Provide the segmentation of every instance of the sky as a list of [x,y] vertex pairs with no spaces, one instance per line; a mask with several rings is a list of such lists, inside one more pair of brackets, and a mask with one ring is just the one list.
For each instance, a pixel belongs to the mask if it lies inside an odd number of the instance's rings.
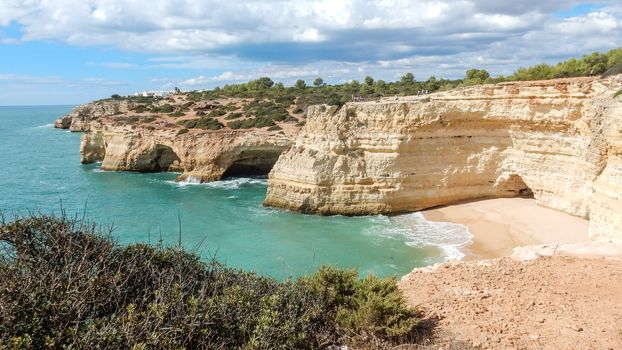
[[469,68],[487,69],[493,76],[510,74],[518,67],[544,62],[551,63],[597,51],[605,51],[622,46],[622,1],[522,0],[507,1],[493,0],[318,0],[314,1],[250,0],[219,1],[199,0],[0,0],[0,105],[77,104],[115,94],[127,94],[148,90],[172,90],[175,86],[185,90],[205,89],[267,76],[291,86],[297,79],[312,80],[319,77],[332,84],[370,76],[392,82],[407,72],[412,72],[418,80],[425,80],[430,76],[460,79]]

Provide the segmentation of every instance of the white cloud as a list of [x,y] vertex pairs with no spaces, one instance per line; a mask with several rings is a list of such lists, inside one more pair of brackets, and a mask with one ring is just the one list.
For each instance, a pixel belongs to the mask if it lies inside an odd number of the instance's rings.
[[[250,1],[150,0],[87,0],[78,2],[71,0],[1,0],[0,25],[6,25],[12,21],[20,22],[24,33],[23,40],[58,40],[81,45],[114,45],[123,49],[163,53],[207,51],[235,45],[270,43],[321,42],[339,38],[340,31],[373,30],[409,30],[415,27],[427,35],[466,33],[487,33],[508,34],[514,31],[537,27],[545,16],[556,10],[567,9],[577,1],[541,0],[515,1],[500,7],[497,0],[483,0],[477,1],[421,0],[417,1],[397,0],[368,1],[362,0],[325,0],[307,1],[259,0]],[[394,41],[388,36],[387,43]]]
[[[17,39],[0,35],[0,44],[17,41],[46,40],[65,42],[74,45],[102,45],[154,55],[140,68],[151,68],[156,76],[158,69],[189,70],[185,78],[158,77],[151,80],[151,84],[196,87],[219,85],[267,76],[287,82],[321,76],[327,81],[337,82],[354,78],[359,79],[368,74],[384,79],[393,79],[410,70],[421,80],[432,74],[447,77],[461,77],[467,68],[478,67],[488,69],[494,74],[508,74],[517,67],[545,61],[550,62],[591,52],[607,50],[622,45],[622,4],[618,1],[600,1],[593,11],[568,18],[559,18],[556,13],[567,11],[584,2],[572,0],[526,0],[507,2],[496,0],[328,0],[295,1],[279,0],[216,1],[212,0],[0,0],[0,26],[18,23],[22,37]],[[121,62],[98,63],[109,68],[137,68],[134,64]]]

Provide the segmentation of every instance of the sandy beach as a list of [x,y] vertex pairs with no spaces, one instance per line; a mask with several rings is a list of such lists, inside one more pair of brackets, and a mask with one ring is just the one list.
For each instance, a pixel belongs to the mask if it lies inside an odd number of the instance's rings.
[[520,198],[499,198],[465,202],[423,211],[426,220],[451,222],[465,225],[473,235],[473,243],[464,248],[465,260],[487,259],[510,255],[513,248],[519,246],[545,244],[568,244],[589,241],[588,232],[588,220],[537,205],[534,199]]

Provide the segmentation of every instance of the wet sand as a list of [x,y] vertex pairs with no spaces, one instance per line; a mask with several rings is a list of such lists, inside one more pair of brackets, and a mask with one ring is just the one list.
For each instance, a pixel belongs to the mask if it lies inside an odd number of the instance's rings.
[[546,244],[551,245],[576,243],[589,241],[588,232],[589,221],[575,216],[537,205],[534,199],[520,198],[498,198],[466,202],[428,210],[422,212],[427,220],[451,222],[465,225],[473,235],[473,243],[463,248],[466,255],[465,260],[488,259],[511,255],[513,248],[519,246]]

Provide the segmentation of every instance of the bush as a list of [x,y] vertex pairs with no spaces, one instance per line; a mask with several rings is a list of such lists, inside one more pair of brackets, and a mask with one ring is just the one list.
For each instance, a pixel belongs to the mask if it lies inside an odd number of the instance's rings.
[[249,116],[264,117],[276,121],[281,121],[286,119],[289,115],[288,111],[283,105],[270,101],[255,101],[245,106],[246,115]]
[[177,111],[175,112],[174,112],[170,114],[169,115],[169,116],[177,118],[177,117],[181,117],[185,115],[185,113],[181,111]]
[[208,117],[218,117],[226,114],[227,113],[225,109],[220,107],[218,108],[213,110],[208,113]]
[[280,126],[276,125],[272,126],[271,126],[266,130],[269,131],[278,131],[283,129]]
[[236,120],[229,122],[227,126],[232,129],[243,129],[256,128],[271,127],[276,125],[272,119],[268,117],[255,117],[253,118],[249,118],[242,120]]
[[228,115],[223,119],[228,120],[232,120],[241,118],[244,115],[241,113],[232,113]]
[[622,89],[618,91],[614,94],[614,98],[618,97],[618,96],[622,95]]
[[181,135],[185,134],[189,132],[189,129],[185,128],[182,129],[177,132],[177,135]]
[[157,117],[152,115],[150,116],[146,116],[143,118],[143,122],[146,123],[150,123],[156,120],[157,118]]
[[195,255],[178,248],[153,247],[142,243],[121,247],[110,239],[110,231],[100,231],[93,225],[47,216],[31,216],[0,224],[0,344],[14,348],[46,349],[59,348],[138,349],[319,349],[333,345],[359,343],[377,347],[378,343],[368,344],[372,338],[384,342],[400,341],[413,332],[418,320],[413,310],[406,308],[392,278],[385,280],[370,277],[359,281],[355,271],[344,271],[323,267],[315,275],[281,283],[273,279],[229,268],[215,261],[203,262]]
[[157,111],[161,113],[172,113],[174,110],[173,106],[167,103],[158,108]]
[[187,128],[195,128],[211,130],[216,130],[221,129],[225,126],[217,120],[213,118],[205,117],[201,117],[201,118],[179,121],[177,124],[184,126]]
[[147,111],[148,111],[148,109],[146,105],[137,105],[134,109],[135,112],[138,113],[143,113]]

